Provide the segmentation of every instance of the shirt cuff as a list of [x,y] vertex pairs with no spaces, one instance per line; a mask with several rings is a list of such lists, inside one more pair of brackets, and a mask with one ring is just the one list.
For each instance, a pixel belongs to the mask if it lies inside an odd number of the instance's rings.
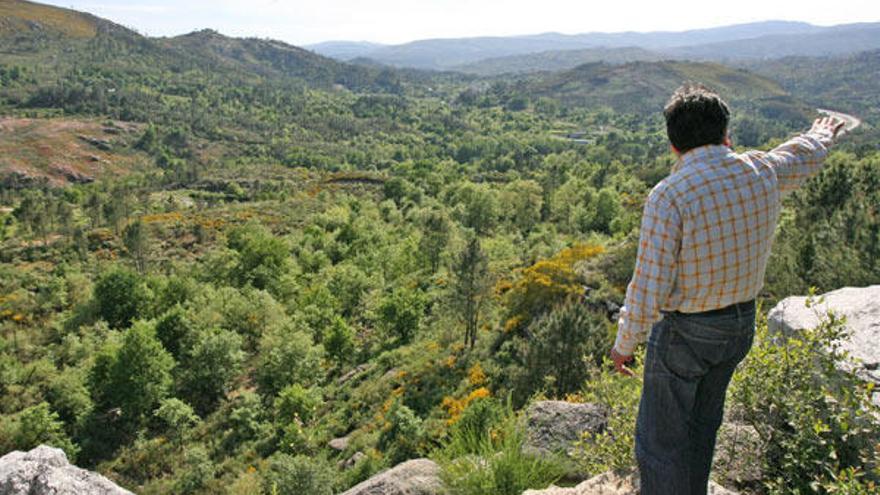
[[614,349],[620,354],[624,356],[632,356],[638,343],[634,337],[635,336],[627,336],[623,331],[619,329],[614,344]]

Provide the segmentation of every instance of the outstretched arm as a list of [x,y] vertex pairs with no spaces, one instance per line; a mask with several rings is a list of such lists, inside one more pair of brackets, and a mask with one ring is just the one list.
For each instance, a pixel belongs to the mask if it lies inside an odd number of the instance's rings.
[[784,194],[800,187],[806,180],[820,169],[830,147],[834,142],[845,125],[845,120],[832,116],[827,116],[815,120],[810,130],[806,133],[790,140],[767,153],[763,155],[772,165],[776,172],[780,192]]

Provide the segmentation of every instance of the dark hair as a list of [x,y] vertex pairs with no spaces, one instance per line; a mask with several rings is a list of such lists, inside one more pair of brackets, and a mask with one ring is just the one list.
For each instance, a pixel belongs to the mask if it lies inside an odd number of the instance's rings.
[[718,94],[701,84],[695,83],[687,83],[676,90],[665,107],[664,114],[666,120],[668,137],[677,150],[682,153],[704,145],[722,144],[727,131],[730,115],[729,107]]

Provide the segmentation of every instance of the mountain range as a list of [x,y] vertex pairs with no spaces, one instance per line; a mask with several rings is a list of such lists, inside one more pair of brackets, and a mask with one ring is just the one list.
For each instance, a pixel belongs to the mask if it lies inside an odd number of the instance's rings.
[[326,56],[343,60],[367,59],[385,65],[435,70],[458,70],[482,75],[572,68],[580,63],[606,58],[611,61],[656,60],[666,59],[731,61],[779,58],[789,56],[813,56],[849,54],[880,48],[880,23],[862,23],[823,27],[800,22],[780,21],[761,22],[677,32],[651,32],[591,33],[571,35],[552,33],[524,36],[420,40],[398,45],[379,45],[362,42],[329,42],[306,46],[310,50]]

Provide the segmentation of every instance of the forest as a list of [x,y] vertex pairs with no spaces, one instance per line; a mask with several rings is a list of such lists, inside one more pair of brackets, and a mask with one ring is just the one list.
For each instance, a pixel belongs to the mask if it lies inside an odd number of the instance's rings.
[[[513,494],[562,482],[572,467],[589,474],[633,467],[632,438],[640,382],[615,375],[607,357],[616,329],[616,317],[633,270],[641,211],[646,195],[673,165],[661,113],[664,99],[685,80],[700,80],[719,90],[732,105],[734,149],[769,149],[808,127],[818,105],[854,113],[865,123],[833,150],[823,171],[786,199],[760,302],[764,313],[783,297],[880,283],[880,51],[832,59],[783,59],[735,67],[703,62],[588,63],[571,70],[489,77],[345,64],[271,40],[229,38],[209,30],[175,38],[148,38],[100,19],[77,17],[76,30],[0,30],[0,454],[47,444],[62,448],[76,465],[95,470],[135,493],[335,494],[405,460],[428,457],[440,463],[450,494]],[[757,340],[730,392],[729,404],[760,431],[767,450],[747,460],[763,472],[760,482],[740,483],[734,473],[715,473],[718,483],[750,494],[878,493],[880,431],[870,389],[835,367],[846,357],[825,348],[841,332],[838,320],[779,345],[760,320]],[[575,459],[534,456],[523,450],[519,411],[542,398],[601,403],[609,410],[609,429],[578,444]],[[345,437],[341,450],[327,444]]]

